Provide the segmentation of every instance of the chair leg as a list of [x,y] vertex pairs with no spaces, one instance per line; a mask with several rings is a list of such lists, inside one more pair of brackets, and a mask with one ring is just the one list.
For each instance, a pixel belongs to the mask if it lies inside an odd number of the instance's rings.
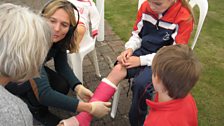
[[68,56],[68,61],[70,65],[70,66],[75,74],[75,75],[83,84],[83,72],[82,68],[83,70],[82,66],[83,62],[83,58],[79,55],[75,53],[71,54],[66,55]]
[[119,100],[121,88],[120,85],[120,83],[117,88],[117,90],[114,95],[113,98],[113,100],[111,112],[111,117],[114,118],[115,118],[117,110]]
[[96,49],[94,49],[91,54],[92,54],[94,66],[95,66],[96,74],[99,78],[101,78],[101,74],[100,73],[98,61],[97,56]]
[[96,5],[100,15],[100,19],[99,28],[98,27],[99,32],[97,36],[97,41],[104,41],[105,38],[104,37],[105,33],[104,32],[105,25],[104,24],[104,9],[105,7],[104,6],[105,0],[96,0]]

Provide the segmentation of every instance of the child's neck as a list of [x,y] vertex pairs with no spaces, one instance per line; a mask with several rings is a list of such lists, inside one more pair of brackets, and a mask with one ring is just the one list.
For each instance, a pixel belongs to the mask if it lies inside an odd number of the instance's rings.
[[158,92],[158,102],[165,102],[173,100],[174,99],[170,97],[167,92]]

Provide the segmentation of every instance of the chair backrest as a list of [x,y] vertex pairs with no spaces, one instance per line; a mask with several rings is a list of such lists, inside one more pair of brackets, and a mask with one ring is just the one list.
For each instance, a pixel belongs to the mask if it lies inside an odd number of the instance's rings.
[[208,8],[208,4],[207,0],[190,0],[190,1],[189,3],[192,8],[193,8],[197,5],[199,8],[199,18],[196,31],[195,36],[193,40],[191,48],[194,49],[196,43],[200,33],[202,27],[206,16],[207,14]]
[[138,10],[140,8],[142,4],[145,0],[139,0],[138,3]]
[[[206,16],[208,11],[208,1],[206,0],[190,0],[189,3],[192,8],[193,8],[197,5],[199,8],[199,18],[196,31],[191,47],[193,50],[195,46],[200,33],[202,27]],[[139,0],[138,3],[138,9],[139,9],[141,5],[145,0]]]

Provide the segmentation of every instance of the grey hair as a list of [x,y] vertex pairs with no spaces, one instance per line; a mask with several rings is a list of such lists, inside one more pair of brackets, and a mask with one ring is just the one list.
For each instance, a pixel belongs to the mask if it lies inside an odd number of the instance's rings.
[[5,3],[0,6],[0,77],[5,76],[3,77],[8,77],[13,81],[24,81],[36,76],[39,76],[39,72],[42,65],[49,49],[51,45],[51,31],[49,27],[44,19],[27,8],[9,3]]

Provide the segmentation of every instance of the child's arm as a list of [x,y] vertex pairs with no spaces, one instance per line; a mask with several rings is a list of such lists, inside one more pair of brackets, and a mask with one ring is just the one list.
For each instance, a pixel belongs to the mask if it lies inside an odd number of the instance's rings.
[[142,39],[140,38],[138,34],[139,34],[139,31],[137,30],[135,31],[134,32],[133,30],[132,35],[129,40],[125,45],[125,49],[132,49],[133,53],[136,49],[140,48]]
[[188,44],[193,28],[193,20],[185,20],[187,21],[183,21],[178,24],[179,26],[178,32],[176,37],[175,38],[175,44]]
[[[77,109],[80,111],[84,111],[88,112],[94,116],[99,117],[97,118],[101,118],[106,115],[110,112],[109,106],[111,106],[111,103],[109,102],[93,101],[95,102],[87,103],[83,102],[79,102],[79,106],[77,107],[81,107]],[[67,119],[65,119],[59,122],[60,123],[56,126],[79,126],[79,123],[75,116],[71,117]]]
[[[131,57],[131,56],[136,49],[140,48],[142,39],[141,38],[140,33],[141,29],[143,26],[141,22],[142,14],[142,10],[141,8],[138,12],[135,24],[133,28],[132,35],[128,41],[127,43],[126,41],[125,48],[126,50],[121,53],[117,58],[118,62],[119,62],[125,66],[127,67],[129,67],[127,66],[132,67],[133,65],[130,64],[136,64],[134,65],[135,67],[138,63],[139,65],[139,59],[135,60],[129,60],[129,64],[128,61],[129,57]],[[132,62],[133,61],[135,62]]]
[[138,57],[139,56],[133,56],[129,57],[123,65],[127,67],[125,68],[131,68],[141,66],[146,66],[144,65],[150,66],[152,65],[152,61],[156,53],[151,53],[153,54],[150,54]]
[[153,54],[143,55],[145,56],[140,56],[140,64],[141,66],[148,65],[146,66],[151,66],[152,64],[153,59],[156,53],[151,53]]
[[132,35],[128,41],[125,45],[125,47],[126,49],[131,48],[133,52],[137,49],[140,48],[142,39],[140,33],[140,32],[143,27],[143,23],[141,22],[142,18],[143,8],[142,6],[138,11],[136,19],[136,21],[133,28]]

